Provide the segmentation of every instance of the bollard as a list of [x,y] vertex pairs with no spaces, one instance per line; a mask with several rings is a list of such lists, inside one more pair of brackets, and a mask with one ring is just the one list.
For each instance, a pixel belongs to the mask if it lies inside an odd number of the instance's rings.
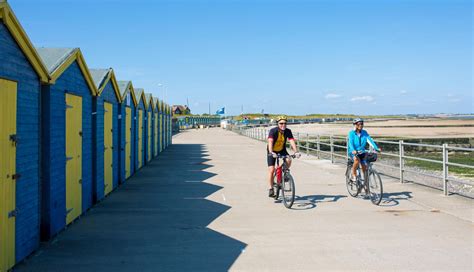
[[404,183],[404,149],[403,140],[400,140],[399,143],[399,160],[400,182],[403,183]]

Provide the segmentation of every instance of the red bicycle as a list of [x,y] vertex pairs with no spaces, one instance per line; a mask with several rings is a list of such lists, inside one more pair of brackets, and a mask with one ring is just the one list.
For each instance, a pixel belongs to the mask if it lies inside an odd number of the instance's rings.
[[[290,158],[290,159],[298,157],[295,155],[281,155],[277,154],[276,159],[276,169],[273,180],[273,188],[275,193],[274,198],[277,199],[279,198],[280,188],[282,193],[283,203],[286,208],[291,208],[294,202],[295,198],[295,185],[294,180],[290,172],[286,159]],[[280,165],[280,159],[284,162]]]

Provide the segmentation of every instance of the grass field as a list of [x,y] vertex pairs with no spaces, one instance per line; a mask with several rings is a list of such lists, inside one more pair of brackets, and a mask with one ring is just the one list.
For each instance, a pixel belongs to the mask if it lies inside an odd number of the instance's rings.
[[[407,166],[417,167],[428,170],[442,171],[442,165],[443,164],[416,160],[408,159],[405,162]],[[448,156],[450,162],[469,165],[474,166],[474,159],[472,158],[472,154],[466,153],[450,153]],[[464,177],[474,178],[474,169],[459,167],[449,166],[449,173],[451,173]],[[442,153],[424,153],[418,152],[416,153],[410,153],[405,155],[414,156],[435,160],[442,162]]]

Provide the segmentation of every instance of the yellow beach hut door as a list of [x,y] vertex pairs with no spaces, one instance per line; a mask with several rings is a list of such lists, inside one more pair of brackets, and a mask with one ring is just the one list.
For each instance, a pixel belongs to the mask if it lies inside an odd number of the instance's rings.
[[125,176],[126,178],[130,177],[131,171],[131,108],[127,107],[126,110],[126,118],[125,145]]
[[113,121],[113,107],[111,103],[104,102],[104,195],[108,194],[112,191],[113,187],[113,129],[112,125]]
[[151,112],[148,112],[147,115],[147,140],[147,161],[150,161],[151,159],[151,147],[152,141],[151,143],[152,137],[151,138],[152,133],[152,128],[151,124],[152,119],[151,116]]
[[15,180],[16,166],[16,126],[17,104],[17,82],[0,79],[0,171],[0,271],[6,271],[12,267],[15,263],[15,226],[16,200],[15,196],[16,192]]
[[158,131],[159,133],[158,126],[158,113],[154,113],[154,132],[155,130],[154,137],[154,156],[157,156],[158,154]]
[[143,137],[143,111],[141,110],[139,110],[138,127],[138,143],[137,147],[138,151],[138,168],[141,168],[143,164],[143,141],[142,143]]
[[82,213],[82,97],[69,94],[66,94],[66,161],[66,207],[67,211],[66,224],[70,223]]

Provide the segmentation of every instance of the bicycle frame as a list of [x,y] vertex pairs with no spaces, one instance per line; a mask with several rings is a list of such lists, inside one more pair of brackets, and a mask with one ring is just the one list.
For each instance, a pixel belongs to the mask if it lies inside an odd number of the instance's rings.
[[[287,166],[286,157],[280,157],[280,156],[276,158],[276,170],[275,168],[276,174],[275,172],[277,179],[277,184],[280,185],[282,181],[282,175],[284,171],[289,170]],[[280,158],[282,158],[283,162],[280,166]]]

